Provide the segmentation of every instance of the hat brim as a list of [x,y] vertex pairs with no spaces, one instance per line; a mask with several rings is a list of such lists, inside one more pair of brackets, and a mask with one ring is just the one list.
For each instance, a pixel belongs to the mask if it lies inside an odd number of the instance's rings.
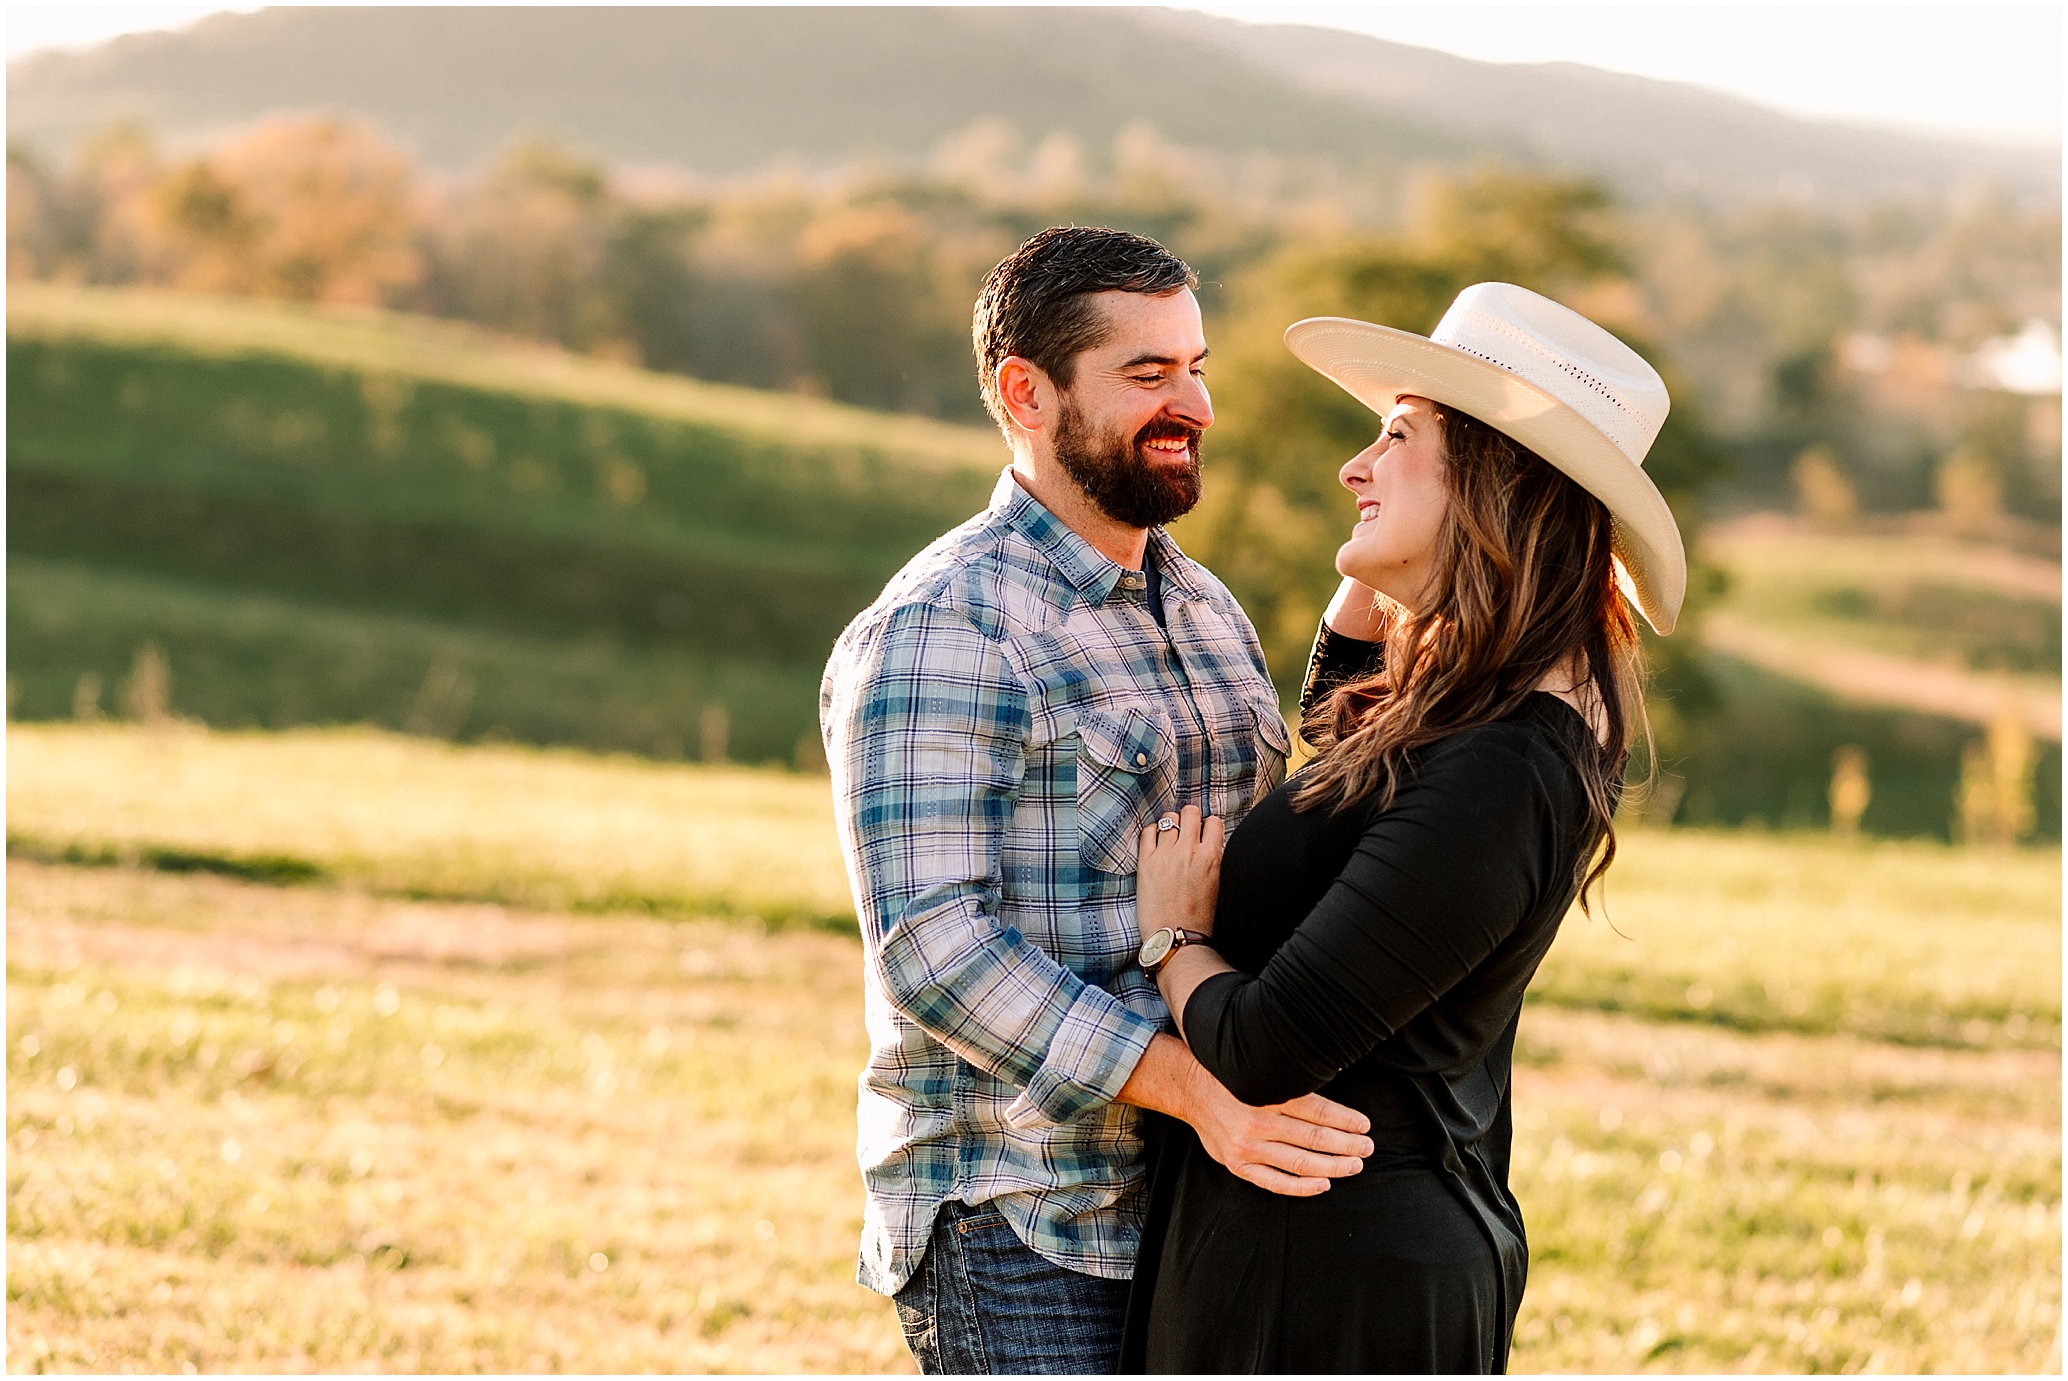
[[1347,318],[1323,317],[1299,321],[1287,329],[1284,339],[1294,355],[1383,418],[1403,395],[1422,397],[1459,409],[1521,443],[1601,500],[1612,516],[1619,587],[1658,634],[1671,633],[1686,593],[1686,558],[1680,532],[1667,503],[1649,476],[1592,423],[1555,397],[1504,368],[1465,351],[1401,330]]

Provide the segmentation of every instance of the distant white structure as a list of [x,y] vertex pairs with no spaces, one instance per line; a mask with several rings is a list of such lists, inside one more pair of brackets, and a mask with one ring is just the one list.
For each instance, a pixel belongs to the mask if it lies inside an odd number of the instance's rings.
[[1970,358],[1968,374],[1974,385],[2028,395],[2059,395],[2062,391],[2063,372],[2060,328],[2040,318],[2033,318],[2018,333],[1985,341]]

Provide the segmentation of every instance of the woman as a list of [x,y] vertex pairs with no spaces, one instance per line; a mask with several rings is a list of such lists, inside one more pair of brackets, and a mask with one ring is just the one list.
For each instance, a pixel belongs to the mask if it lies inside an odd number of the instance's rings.
[[1359,516],[1335,563],[1345,580],[1318,636],[1301,711],[1318,756],[1254,809],[1222,849],[1219,823],[1190,808],[1145,830],[1138,873],[1143,956],[1192,1050],[1241,1099],[1262,1106],[1316,1091],[1369,1115],[1375,1151],[1357,1176],[1251,1185],[1215,1164],[1181,1125],[1166,1128],[1133,1292],[1125,1367],[1156,1372],[1483,1372],[1504,1370],[1528,1260],[1523,1220],[1508,1186],[1511,1056],[1524,991],[1571,904],[1614,858],[1613,818],[1633,723],[1641,722],[1639,646],[1625,597],[1662,633],[1670,630],[1684,591],[1685,560],[1670,512],[1640,467],[1668,405],[1658,374],[1607,332],[1555,303],[1507,284],[1468,288],[1429,339],[1340,318],[1299,322],[1286,335],[1294,352],[1384,418],[1382,435],[1341,469]]

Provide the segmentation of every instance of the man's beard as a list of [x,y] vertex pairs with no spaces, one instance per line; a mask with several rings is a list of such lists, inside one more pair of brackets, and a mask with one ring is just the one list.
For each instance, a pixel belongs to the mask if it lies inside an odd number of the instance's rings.
[[[1153,420],[1130,438],[1113,433],[1095,435],[1081,412],[1064,398],[1053,442],[1054,453],[1061,468],[1106,516],[1127,526],[1144,529],[1168,524],[1190,511],[1200,499],[1200,430],[1164,417]],[[1179,468],[1152,461],[1142,452],[1145,442],[1176,436],[1188,441],[1188,461]]]

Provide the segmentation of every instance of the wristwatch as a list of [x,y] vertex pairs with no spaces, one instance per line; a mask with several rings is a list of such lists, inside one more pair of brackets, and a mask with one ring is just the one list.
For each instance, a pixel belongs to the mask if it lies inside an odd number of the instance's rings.
[[1138,962],[1144,971],[1153,976],[1165,965],[1178,950],[1187,945],[1210,942],[1211,936],[1205,933],[1179,928],[1165,927],[1152,932],[1144,941],[1138,953]]

